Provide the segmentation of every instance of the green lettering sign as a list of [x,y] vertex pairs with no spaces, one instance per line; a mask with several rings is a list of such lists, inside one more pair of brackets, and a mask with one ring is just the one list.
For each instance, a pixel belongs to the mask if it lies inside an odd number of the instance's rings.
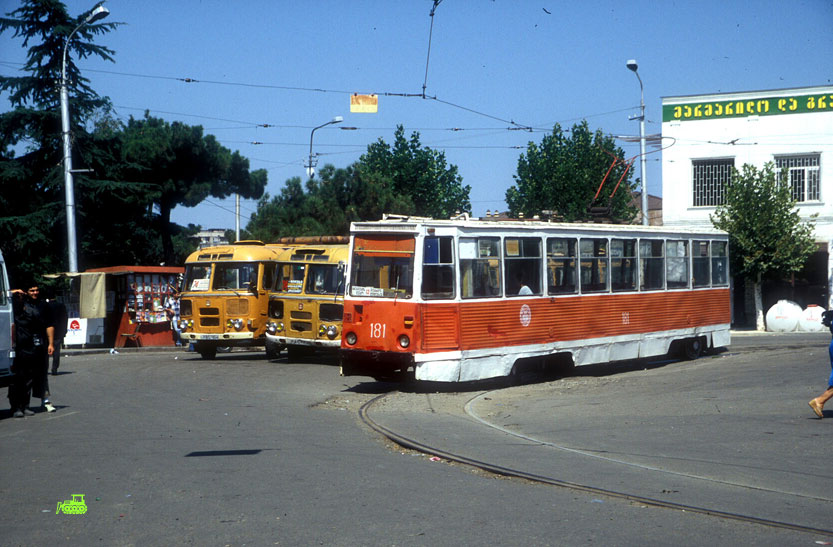
[[709,102],[702,102],[668,105],[663,105],[663,122],[674,121],[687,121],[709,119],[776,115],[821,112],[833,112],[833,93],[825,94],[779,97],[766,97],[750,99]]

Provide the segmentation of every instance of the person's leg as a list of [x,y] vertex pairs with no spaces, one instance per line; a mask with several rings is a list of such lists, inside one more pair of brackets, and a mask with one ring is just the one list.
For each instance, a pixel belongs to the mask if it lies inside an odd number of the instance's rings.
[[819,418],[823,418],[823,407],[825,403],[833,397],[833,341],[832,339],[829,348],[829,352],[831,367],[831,372],[828,384],[828,389],[823,393],[817,397],[809,401],[808,403]]
[[51,371],[52,375],[57,375],[57,372],[60,365],[60,360],[62,341],[54,341],[54,352],[52,358],[52,366]]

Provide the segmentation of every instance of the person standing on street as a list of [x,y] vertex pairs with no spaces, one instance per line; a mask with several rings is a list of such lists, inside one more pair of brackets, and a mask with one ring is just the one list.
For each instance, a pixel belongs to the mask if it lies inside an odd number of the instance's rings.
[[43,301],[39,300],[39,287],[33,282],[26,291],[18,289],[12,291],[16,335],[15,356],[13,367],[15,376],[10,385],[8,396],[14,418],[35,414],[29,407],[31,396],[41,398],[44,406],[49,413],[56,409],[50,404],[47,374],[48,358],[54,351],[54,326],[49,308]]
[[54,324],[54,352],[52,355],[51,375],[57,375],[60,364],[60,355],[62,347],[62,343],[66,333],[67,327],[67,311],[66,306],[55,298],[53,298],[47,301],[50,307]]
[[[831,339],[829,350],[829,354],[831,366],[831,373],[828,382],[828,387],[826,391],[817,397],[810,400],[808,404],[819,418],[823,418],[823,408],[825,403],[833,397],[833,339]],[[833,335],[833,310],[823,311],[822,320],[823,325],[827,326]]]
[[179,325],[181,316],[180,315],[180,295],[177,289],[173,285],[169,285],[170,293],[166,298],[165,305],[164,305],[168,320],[170,320],[175,344],[178,348],[182,346],[181,330]]

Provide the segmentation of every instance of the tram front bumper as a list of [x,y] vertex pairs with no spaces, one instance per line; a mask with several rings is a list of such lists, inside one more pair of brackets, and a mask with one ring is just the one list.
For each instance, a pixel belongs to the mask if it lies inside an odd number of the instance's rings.
[[346,349],[342,349],[340,353],[340,371],[342,376],[370,376],[377,379],[401,379],[414,373],[414,359],[412,353],[399,353]]

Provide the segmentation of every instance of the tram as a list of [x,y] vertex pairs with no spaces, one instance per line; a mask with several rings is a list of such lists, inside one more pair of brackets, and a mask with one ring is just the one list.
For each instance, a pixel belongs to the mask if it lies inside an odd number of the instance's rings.
[[470,381],[519,374],[528,369],[577,366],[677,353],[695,359],[701,352],[730,344],[730,305],[728,235],[720,231],[634,225],[559,223],[536,221],[458,218],[450,220],[387,216],[380,221],[352,223],[340,360],[342,375],[366,375],[382,380],[411,379],[444,382]]
[[274,283],[270,290],[266,336],[267,355],[271,358],[277,357],[280,351],[285,348],[291,361],[317,348],[338,350],[341,338],[345,274],[348,257],[348,238],[344,236],[311,236],[306,237],[281,238],[278,242],[292,245],[280,254]]
[[180,322],[181,336],[184,343],[193,343],[197,352],[205,359],[215,359],[218,348],[239,347],[265,347],[268,301],[268,290],[273,286],[280,254],[287,249],[288,245],[268,244],[258,241],[239,241],[234,244],[205,248],[192,253],[186,260],[184,281],[180,298]]

